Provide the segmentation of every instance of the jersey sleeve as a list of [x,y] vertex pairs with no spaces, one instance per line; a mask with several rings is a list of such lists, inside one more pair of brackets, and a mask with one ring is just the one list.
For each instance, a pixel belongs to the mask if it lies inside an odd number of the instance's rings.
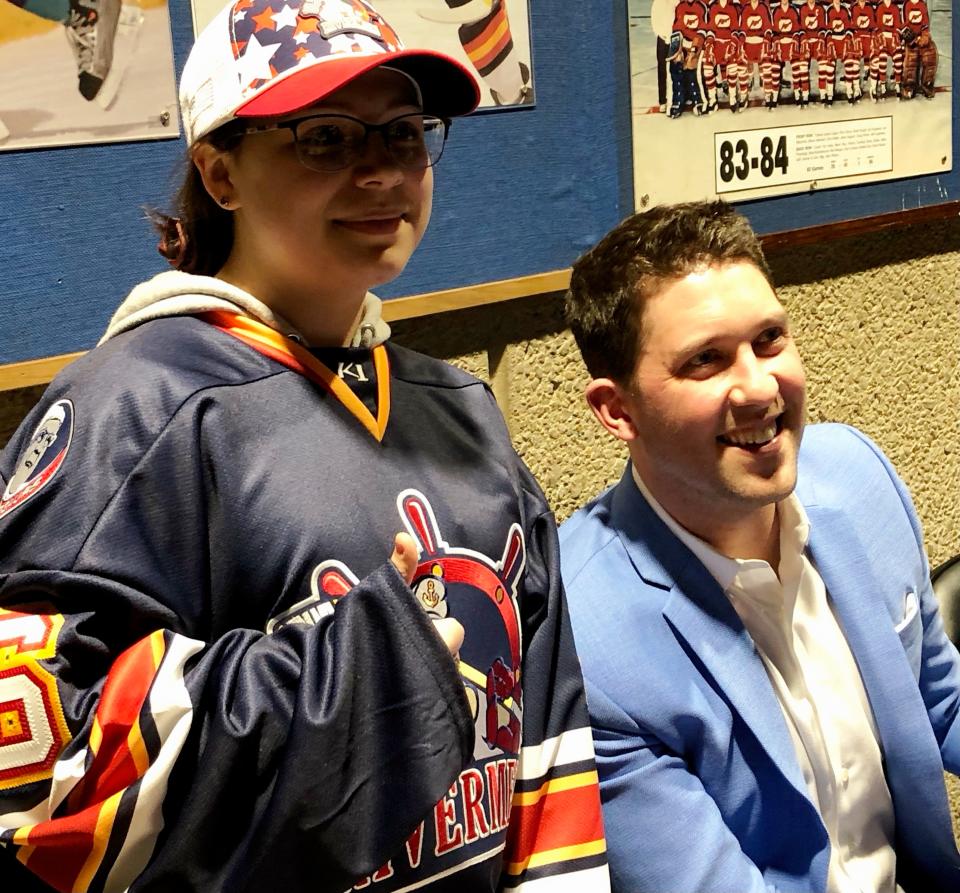
[[[472,754],[473,725],[455,664],[399,573],[388,562],[365,578],[328,613],[319,612],[313,624],[289,624],[269,634],[256,627],[223,629],[210,596],[211,551],[206,514],[215,503],[193,422],[172,421],[143,454],[104,507],[88,505],[81,477],[97,472],[90,461],[108,454],[102,441],[66,457],[58,481],[0,520],[0,835],[8,877],[25,867],[52,890],[229,890],[303,888],[340,893],[390,857],[455,779]],[[237,605],[254,602],[256,593],[233,592]],[[192,555],[171,547],[178,541],[195,543]]]
[[521,608],[524,648],[522,675],[524,707],[523,738],[507,840],[502,888],[509,891],[536,893],[577,889],[600,893],[610,889],[598,781],[580,666],[576,655],[559,568],[559,550],[555,523],[532,476],[524,469],[525,488],[536,515],[527,536],[527,564]]

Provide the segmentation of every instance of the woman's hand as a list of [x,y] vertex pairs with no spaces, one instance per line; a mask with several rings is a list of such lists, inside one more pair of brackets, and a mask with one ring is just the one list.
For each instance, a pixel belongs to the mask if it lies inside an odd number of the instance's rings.
[[[411,536],[403,531],[396,535],[393,550],[390,559],[408,585],[412,585],[418,559],[418,552],[415,542]],[[432,620],[436,630],[443,640],[448,650],[452,656],[457,657],[464,639],[464,629],[460,623],[452,617],[446,618],[436,618]]]

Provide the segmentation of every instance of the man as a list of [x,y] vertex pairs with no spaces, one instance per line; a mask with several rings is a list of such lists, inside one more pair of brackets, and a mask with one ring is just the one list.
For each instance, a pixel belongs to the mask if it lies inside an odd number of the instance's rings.
[[709,34],[705,50],[707,61],[704,79],[708,97],[708,111],[718,107],[717,88],[718,81],[724,82],[727,90],[730,110],[735,113],[739,110],[738,82],[741,51],[737,34],[740,20],[739,9],[732,0],[712,0],[708,10],[708,24]]
[[809,100],[810,81],[811,77],[810,69],[811,63],[816,65],[819,90],[818,95],[823,102],[827,91],[825,31],[826,33],[826,16],[824,8],[815,0],[808,0],[799,10],[802,31],[801,44],[801,56],[805,59],[801,77],[801,105],[805,105]]
[[772,62],[769,57],[764,57],[764,48],[773,37],[773,27],[769,9],[766,3],[759,0],[751,0],[741,6],[741,32],[743,36],[743,52],[746,59],[740,68],[740,82],[741,108],[748,104],[752,78],[757,73],[765,98],[769,92]]
[[852,76],[854,69],[853,58],[855,46],[851,41],[852,27],[849,10],[838,0],[832,0],[831,4],[826,10],[826,39],[825,43],[826,55],[824,70],[826,78],[826,92],[821,91],[821,97],[824,104],[830,106],[833,102],[837,66],[841,66],[842,78],[845,82],[848,101],[853,102]]
[[877,84],[878,60],[875,52],[876,34],[875,9],[865,0],[857,0],[850,8],[851,28],[857,45],[856,56],[857,79],[856,86],[860,92],[860,81],[865,72],[868,79],[868,94],[873,101],[877,100]]
[[[875,12],[877,39],[878,73],[878,88],[881,96],[888,91],[900,97],[904,57],[904,51],[901,39],[901,34],[904,25],[899,6],[893,4],[891,0],[881,0],[877,3]],[[888,74],[892,74],[892,81],[888,83]]]
[[909,496],[885,457],[863,434],[843,425],[814,425],[804,432],[805,376],[786,312],[776,297],[758,240],[742,217],[720,202],[657,208],[626,220],[575,264],[566,313],[592,377],[586,397],[599,423],[628,446],[631,461],[620,482],[572,517],[561,530],[562,564],[591,713],[614,890],[683,893],[790,891],[945,893],[960,889],[960,859],[952,835],[942,769],[960,770],[960,658],[942,630],[918,523]]
[[805,65],[809,68],[809,59],[805,62],[801,56],[799,38],[802,29],[798,12],[787,0],[780,0],[779,5],[772,10],[771,17],[774,35],[772,42],[773,50],[766,99],[767,108],[772,110],[778,105],[784,68],[789,67],[792,87],[797,105],[802,103],[801,85],[802,79],[802,69]]
[[935,94],[934,84],[938,63],[938,51],[930,32],[930,20],[929,13],[925,0],[906,0],[901,8],[903,27],[901,34],[903,59],[902,66],[900,97],[904,99],[911,99],[918,89],[927,99],[932,99]]
[[704,80],[702,51],[707,34],[707,7],[699,0],[680,0],[675,10],[670,52],[668,58],[671,83],[671,103],[669,113],[670,118],[679,118],[688,104],[692,106],[693,115],[700,115],[708,111]]

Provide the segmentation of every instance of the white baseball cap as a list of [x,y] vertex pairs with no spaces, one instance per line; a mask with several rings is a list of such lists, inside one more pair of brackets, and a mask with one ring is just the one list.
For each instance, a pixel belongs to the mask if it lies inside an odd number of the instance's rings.
[[431,49],[407,49],[381,15],[366,0],[237,0],[228,4],[199,35],[189,55],[181,79],[179,95],[181,114],[188,146],[234,118],[274,116],[291,113],[319,101],[371,69],[385,65],[409,75],[418,84],[426,113],[446,117],[468,114],[477,107],[481,93],[473,72],[452,57]]

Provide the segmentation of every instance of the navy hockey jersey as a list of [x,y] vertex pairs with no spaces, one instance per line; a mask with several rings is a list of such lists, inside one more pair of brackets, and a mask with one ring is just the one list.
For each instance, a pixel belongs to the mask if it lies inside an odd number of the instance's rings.
[[[599,799],[580,674],[560,586],[554,521],[536,484],[514,452],[496,405],[485,385],[450,366],[392,345],[309,352],[254,321],[223,311],[150,320],[111,340],[63,371],[6,449],[0,462],[0,834],[4,878],[56,890],[406,890],[607,890]],[[421,549],[415,580],[410,588],[386,559],[399,530],[409,531]],[[458,666],[432,628],[430,616],[455,616],[466,629]]]

